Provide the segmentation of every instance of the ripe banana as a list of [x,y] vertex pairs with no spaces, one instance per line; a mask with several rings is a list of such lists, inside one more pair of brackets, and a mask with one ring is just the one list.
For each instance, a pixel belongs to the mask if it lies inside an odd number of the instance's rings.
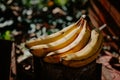
[[48,53],[47,55],[44,59],[45,62],[53,63],[57,63],[60,62],[60,58],[66,55],[67,54],[73,53],[78,51],[84,47],[87,43],[89,41],[90,35],[90,30],[86,20],[84,20],[84,24],[83,27],[81,31],[75,40],[70,44],[65,47],[64,47],[61,49]]
[[[41,57],[41,56],[45,56],[48,52],[57,50],[66,46],[75,40],[75,39],[81,31],[82,27],[80,26],[78,27],[77,27],[74,29],[72,31],[62,38],[56,41],[46,44],[37,45],[30,48],[30,52],[35,55]],[[80,25],[83,25],[84,21],[83,23]]]
[[94,61],[94,59],[95,61],[101,51],[102,47],[102,44],[101,46],[96,53],[92,55],[85,59],[81,60],[73,60],[65,61],[67,60],[63,61],[62,60],[62,64],[66,66],[76,68],[84,66]]
[[[77,37],[72,43],[65,47],[61,49],[57,50],[53,52],[50,52],[56,54],[62,53],[63,55],[64,51],[66,53],[72,52],[70,51],[74,52],[79,50],[85,46],[85,45],[88,41],[90,36],[90,32],[89,28],[87,24],[87,22],[88,21],[84,20],[84,24],[82,29],[78,36]],[[82,27],[82,26],[81,25],[81,27]]]
[[49,35],[45,37],[39,38],[36,39],[31,41],[31,40],[27,42],[26,43],[25,45],[29,48],[31,53],[36,56],[40,57],[44,57],[43,58],[45,62],[54,63],[59,63],[59,62],[66,66],[73,67],[80,67],[88,64],[95,60],[99,54],[102,48],[103,42],[103,36],[101,32],[102,27],[98,29],[97,28],[93,29],[91,28],[94,28],[90,26],[85,18],[85,15],[83,15],[76,23],[72,24],[69,26],[65,28],[60,31],[53,34]]
[[90,40],[86,46],[84,48],[77,52],[65,55],[62,59],[65,60],[82,60],[87,58],[91,56],[97,52],[101,45],[103,41],[103,37],[101,31],[100,31],[97,29],[93,29],[91,32],[91,36]]
[[81,16],[81,17],[77,22],[70,25],[57,32],[50,35],[38,38],[34,40],[27,41],[25,45],[29,48],[33,46],[41,44],[45,44],[56,41],[64,37],[68,34],[73,30],[77,28],[82,22],[83,18],[85,18],[85,16]]

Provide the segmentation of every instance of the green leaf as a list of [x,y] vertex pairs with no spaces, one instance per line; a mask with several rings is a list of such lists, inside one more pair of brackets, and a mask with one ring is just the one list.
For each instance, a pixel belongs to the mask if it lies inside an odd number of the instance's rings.
[[11,32],[8,30],[7,30],[4,35],[4,39],[7,40],[11,40]]
[[64,6],[68,1],[69,0],[54,0],[55,4],[60,6]]

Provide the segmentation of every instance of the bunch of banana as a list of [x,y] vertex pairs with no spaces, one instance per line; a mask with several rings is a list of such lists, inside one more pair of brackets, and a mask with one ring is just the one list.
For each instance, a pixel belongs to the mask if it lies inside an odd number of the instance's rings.
[[[101,50],[102,47],[103,37],[101,33],[98,29],[94,29],[92,30],[91,31],[91,35],[89,39],[88,37],[88,42],[86,42],[86,44],[81,50],[80,48],[76,50],[77,49],[75,48],[79,46],[76,46],[72,49],[71,48],[68,52],[57,54],[51,55],[47,54],[49,55],[47,56],[43,59],[47,62],[52,63],[56,63],[61,62],[65,65],[72,67],[78,67],[83,66],[91,62],[96,59]],[[77,44],[80,46],[81,46],[81,44]]]
[[65,47],[62,48],[55,51],[53,51],[47,54],[45,58],[43,59],[47,62],[53,63],[57,63],[61,61],[62,56],[64,56],[68,54],[77,52],[78,51],[84,47],[88,42],[91,34],[89,33],[91,32],[89,28],[89,25],[88,25],[86,20],[84,20],[84,24],[80,26],[82,29],[80,33],[78,35],[75,40]]
[[35,40],[26,42],[26,47],[27,45],[29,49],[30,47],[30,52],[34,55],[43,58],[45,62],[52,63],[62,63],[64,65],[71,67],[80,67],[86,65],[90,63],[94,60],[96,59],[102,48],[103,37],[100,29],[94,28],[96,29],[91,28],[91,26],[90,26],[85,18],[87,16],[83,15],[76,23],[72,24],[69,26],[56,33],[54,33],[45,37],[36,39]]
[[26,44],[24,45],[28,46],[29,49],[30,47],[30,52],[34,55],[41,57],[45,56],[46,54],[52,51],[54,51],[62,48],[66,46],[72,42],[74,41],[74,40],[78,35],[81,31],[82,29],[81,25],[83,25],[85,16],[82,16],[76,23],[72,24],[71,25],[56,33],[49,35],[48,36],[37,39],[30,41],[26,42]]
[[82,21],[85,16],[82,16],[77,22],[70,25],[55,33],[48,36],[39,37],[39,38],[32,40],[27,41],[25,45],[26,45],[26,47],[30,48],[30,47],[41,44],[45,44],[53,42],[65,37],[67,35],[72,31],[78,27],[79,27],[79,26],[82,22]]
[[52,51],[54,51],[62,48],[66,46],[72,42],[73,42],[75,38],[76,38],[79,33],[81,29],[78,27],[77,28],[71,31],[68,35],[64,36],[64,38],[62,38],[56,41],[50,43],[37,45],[36,46],[32,46],[30,49],[30,53],[31,52],[35,55],[40,57],[43,56],[44,56],[48,53]]

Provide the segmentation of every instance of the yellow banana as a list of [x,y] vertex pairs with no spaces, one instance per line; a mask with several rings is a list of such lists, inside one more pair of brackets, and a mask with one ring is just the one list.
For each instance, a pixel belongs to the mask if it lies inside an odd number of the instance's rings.
[[88,42],[90,35],[90,31],[87,25],[87,21],[85,20],[83,27],[81,31],[77,37],[72,43],[65,47],[61,49],[57,50],[53,52],[49,52],[51,53],[47,55],[53,54],[52,55],[54,54],[65,53],[63,52],[67,53],[72,52],[70,51],[75,52],[79,50],[84,47],[87,42]]
[[[82,29],[78,36],[77,37],[71,44],[67,45],[67,46],[55,51],[48,53],[46,57],[44,59],[45,62],[53,63],[57,63],[61,61],[59,60],[60,58],[61,57],[65,56],[67,54],[73,53],[78,51],[84,47],[87,43],[89,41],[90,35],[90,30],[88,24],[87,26],[87,22],[88,21],[84,20],[84,24]],[[81,26],[82,28],[82,25]]]
[[102,47],[102,44],[101,46],[96,53],[92,55],[85,59],[81,60],[73,60],[65,61],[67,60],[63,61],[62,60],[62,64],[66,66],[76,68],[84,66],[94,61],[94,59],[95,61],[101,51]]
[[[72,31],[62,38],[56,41],[46,44],[37,45],[30,48],[30,52],[35,55],[40,57],[46,55],[48,52],[57,50],[66,46],[72,42],[73,42],[80,32],[82,28],[83,27],[78,26],[80,27],[75,28],[77,29],[72,30]],[[82,23],[81,25],[83,25]]]
[[101,31],[100,31],[97,29],[93,29],[91,32],[91,37],[89,42],[84,48],[77,52],[65,55],[62,59],[65,60],[82,60],[87,58],[92,55],[96,53],[96,52],[100,47],[101,43],[102,45],[103,37]]
[[41,44],[45,44],[56,41],[62,38],[72,31],[73,30],[77,28],[81,23],[83,18],[85,18],[85,16],[82,16],[77,22],[70,25],[57,32],[47,36],[42,37],[32,40],[26,42],[25,45],[29,48],[33,46]]

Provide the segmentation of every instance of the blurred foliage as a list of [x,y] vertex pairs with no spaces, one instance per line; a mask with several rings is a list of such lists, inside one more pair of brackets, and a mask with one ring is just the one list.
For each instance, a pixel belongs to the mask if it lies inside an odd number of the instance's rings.
[[66,6],[64,5],[68,3],[68,0],[54,0],[55,4],[61,6]]
[[63,28],[78,20],[82,14],[87,14],[87,9],[88,5],[87,0],[0,0],[0,38],[7,39],[11,39],[9,36],[9,34],[12,36],[12,40],[14,40],[19,43],[24,42],[24,41],[32,38],[33,37],[37,37],[45,35],[48,35],[58,31]]

